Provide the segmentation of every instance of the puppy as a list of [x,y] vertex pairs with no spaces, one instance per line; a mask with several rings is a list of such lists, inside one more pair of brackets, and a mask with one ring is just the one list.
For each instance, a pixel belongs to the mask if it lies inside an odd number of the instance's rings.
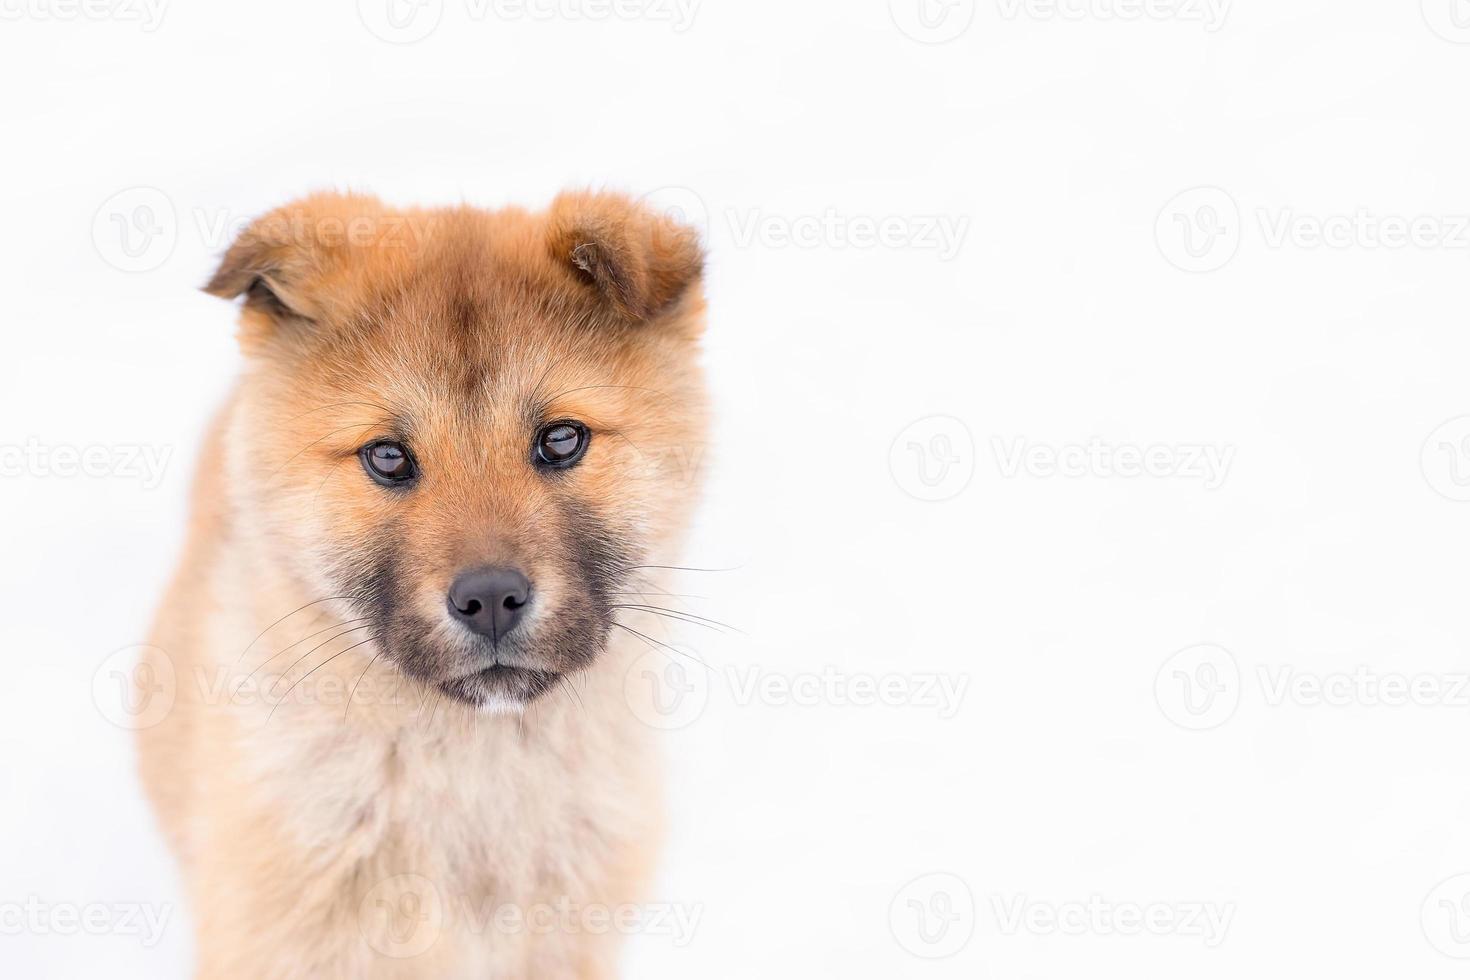
[[315,195],[256,220],[229,249],[206,291],[243,300],[239,333],[245,368],[206,438],[183,561],[157,615],[143,676],[176,678],[176,701],[162,722],[140,732],[141,774],[188,884],[201,977],[602,977],[614,975],[619,931],[605,923],[644,895],[659,831],[658,778],[629,665],[663,643],[654,636],[661,568],[673,564],[697,485],[707,408],[697,352],[705,312],[698,235],[620,195],[564,194],[547,211],[393,210],[364,195]]

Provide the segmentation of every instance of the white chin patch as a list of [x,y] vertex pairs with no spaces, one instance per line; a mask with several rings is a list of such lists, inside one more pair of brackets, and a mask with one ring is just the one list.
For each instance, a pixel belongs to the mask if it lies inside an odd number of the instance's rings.
[[476,710],[486,715],[519,715],[524,713],[525,707],[524,702],[497,694],[492,694],[476,706]]

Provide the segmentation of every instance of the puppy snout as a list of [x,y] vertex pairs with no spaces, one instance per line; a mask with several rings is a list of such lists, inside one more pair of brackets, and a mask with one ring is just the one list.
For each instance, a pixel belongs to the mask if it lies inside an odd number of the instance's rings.
[[451,615],[474,632],[497,641],[507,635],[516,627],[529,604],[531,593],[531,582],[521,571],[507,567],[487,567],[462,572],[453,582],[448,592],[448,604]]

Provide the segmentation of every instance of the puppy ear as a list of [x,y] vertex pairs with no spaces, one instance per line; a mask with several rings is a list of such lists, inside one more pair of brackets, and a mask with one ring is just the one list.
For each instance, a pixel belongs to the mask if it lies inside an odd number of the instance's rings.
[[606,193],[563,193],[552,203],[548,217],[548,244],[554,259],[599,290],[606,301],[623,317],[637,321],[653,320],[672,310],[702,276],[704,254],[697,232],[622,195]]
[[381,226],[383,207],[374,197],[358,195],[317,194],[277,209],[253,221],[234,241],[203,291],[229,300],[243,295],[242,341],[294,323],[309,323],[333,312],[340,290],[335,288],[344,277],[354,238]]

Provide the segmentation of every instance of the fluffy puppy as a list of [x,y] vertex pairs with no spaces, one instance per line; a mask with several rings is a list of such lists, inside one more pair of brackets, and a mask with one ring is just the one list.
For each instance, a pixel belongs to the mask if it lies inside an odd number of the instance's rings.
[[644,616],[658,613],[659,568],[672,565],[698,482],[706,401],[697,358],[704,313],[698,236],[620,195],[563,194],[546,211],[393,210],[364,195],[316,195],[257,219],[231,247],[206,291],[243,300],[239,333],[245,368],[207,436],[183,561],[157,615],[145,676],[174,678],[175,702],[161,722],[140,732],[141,773],[188,883],[202,977],[604,977],[615,973],[617,929],[587,929],[583,912],[640,902],[659,832],[658,784],[629,664],[658,645]]

